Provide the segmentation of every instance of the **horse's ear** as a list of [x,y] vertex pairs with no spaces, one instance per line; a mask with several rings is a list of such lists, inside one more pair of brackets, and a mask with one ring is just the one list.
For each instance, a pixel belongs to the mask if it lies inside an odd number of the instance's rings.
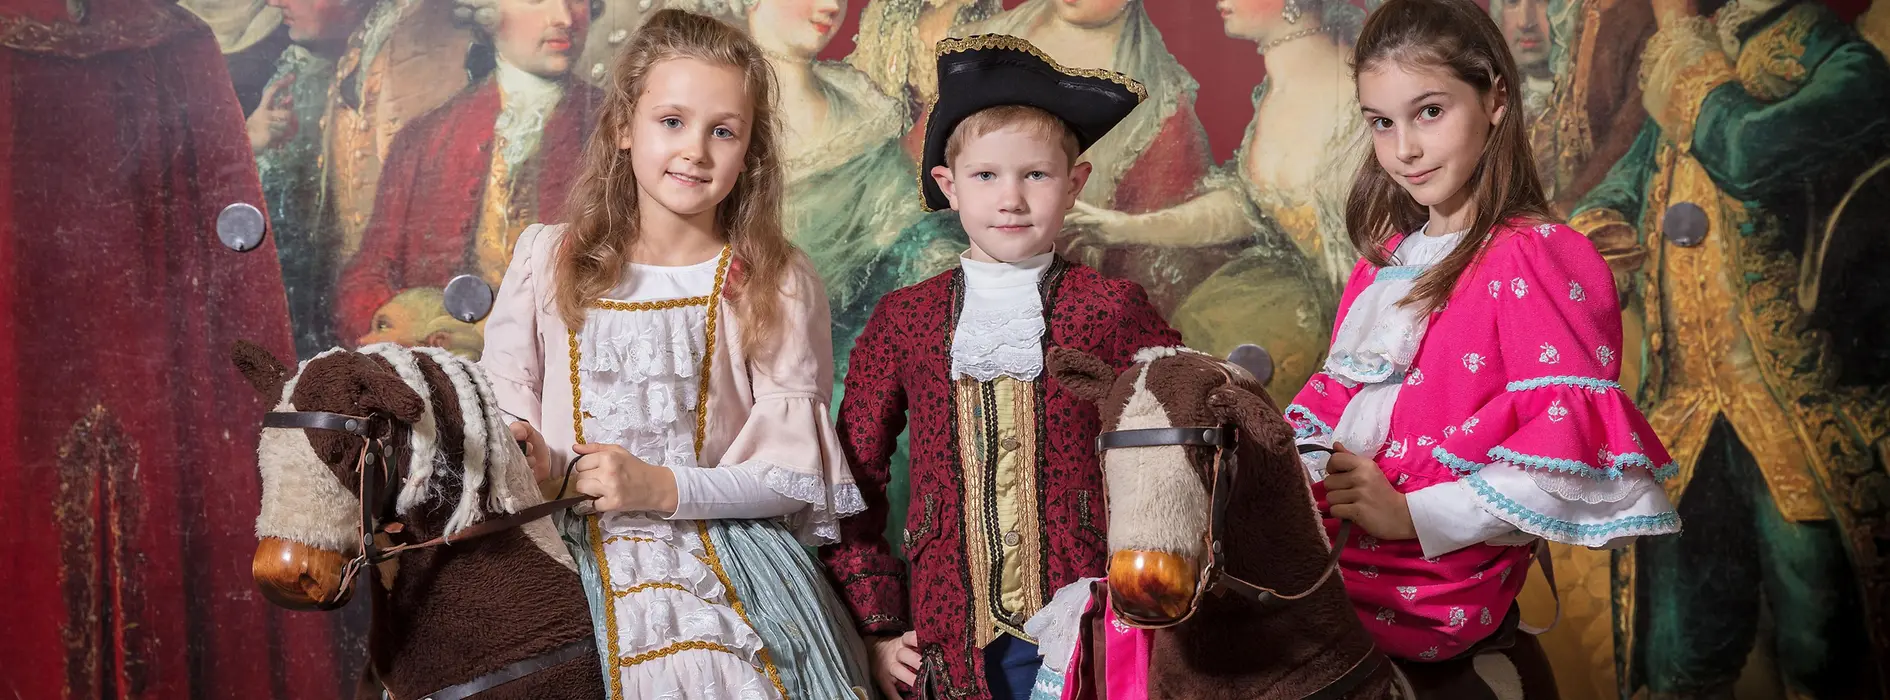
[[1292,429],[1269,398],[1234,385],[1228,385],[1213,390],[1208,396],[1208,405],[1221,424],[1236,424],[1240,431],[1262,445],[1291,445],[1293,441]]
[[417,423],[426,409],[426,405],[422,397],[411,388],[391,369],[377,362],[365,363],[374,370],[363,373],[358,379],[361,385],[361,392],[357,401],[363,408],[386,413],[401,422],[410,424]]
[[287,367],[273,356],[268,350],[246,340],[238,340],[233,345],[231,358],[234,365],[252,387],[268,401],[272,403],[280,400],[282,391],[288,377]]
[[1050,348],[1046,356],[1046,364],[1052,377],[1081,399],[1098,404],[1107,399],[1116,381],[1117,373],[1110,365],[1099,358],[1084,351],[1063,347]]

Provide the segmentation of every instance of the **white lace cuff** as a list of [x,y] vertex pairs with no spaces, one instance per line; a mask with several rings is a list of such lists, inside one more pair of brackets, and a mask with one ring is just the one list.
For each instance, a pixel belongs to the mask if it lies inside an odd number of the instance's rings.
[[[1569,498],[1563,484],[1542,478],[1540,471],[1498,461],[1474,473],[1462,476],[1458,482],[1485,511],[1529,534],[1565,544],[1597,548],[1618,548],[1638,536],[1668,534],[1680,531],[1680,520],[1664,489],[1654,487],[1651,475],[1641,470],[1622,476],[1622,484],[1611,484],[1606,494],[1596,491],[1592,482],[1583,493],[1599,497]],[[1645,485],[1635,486],[1633,481],[1644,481]]]
[[1485,510],[1460,482],[1443,482],[1406,494],[1407,505],[1425,558],[1433,558],[1473,545],[1516,533],[1516,527]]
[[857,486],[851,483],[828,485],[821,477],[761,460],[751,460],[715,469],[671,468],[676,475],[678,490],[678,507],[671,519],[726,519],[783,517],[787,525],[804,544],[816,545],[838,542],[837,519],[864,511],[865,505]]
[[1024,632],[1036,639],[1043,666],[1059,674],[1065,673],[1078,643],[1082,640],[1082,616],[1089,608],[1093,594],[1092,584],[1101,579],[1091,578],[1079,578],[1072,583],[1058,590],[1050,601],[1025,623]]

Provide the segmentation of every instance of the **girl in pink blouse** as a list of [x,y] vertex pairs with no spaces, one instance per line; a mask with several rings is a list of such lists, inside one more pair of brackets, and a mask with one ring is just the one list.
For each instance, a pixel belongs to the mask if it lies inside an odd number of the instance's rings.
[[1331,446],[1337,454],[1306,459],[1330,532],[1347,519],[1364,531],[1343,546],[1342,575],[1360,616],[1386,653],[1405,661],[1440,661],[1473,655],[1516,624],[1513,603],[1523,584],[1533,545],[1546,540],[1591,547],[1621,547],[1637,536],[1677,532],[1680,522],[1659,482],[1675,470],[1667,453],[1619,382],[1622,334],[1614,282],[1590,241],[1551,215],[1526,142],[1516,66],[1496,25],[1470,0],[1391,0],[1371,15],[1357,44],[1354,64],[1360,105],[1377,160],[1362,167],[1347,204],[1347,225],[1361,259],[1346,284],[1329,357],[1286,411],[1302,442]]

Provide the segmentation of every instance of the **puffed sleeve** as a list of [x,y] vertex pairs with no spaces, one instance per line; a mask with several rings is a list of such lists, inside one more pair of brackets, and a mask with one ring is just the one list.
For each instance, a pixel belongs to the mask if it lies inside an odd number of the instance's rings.
[[[1333,429],[1352,398],[1363,385],[1349,383],[1321,370],[1310,377],[1308,382],[1283,412],[1285,418],[1295,430],[1296,442],[1303,445],[1310,444],[1331,447]],[[1334,334],[1342,326],[1355,300],[1374,280],[1378,268],[1362,257],[1356,264],[1342,295],[1337,316],[1333,324]],[[1302,457],[1309,469],[1323,469],[1325,455]]]
[[1463,284],[1489,288],[1493,293],[1461,295],[1467,307],[1453,312],[1493,314],[1500,360],[1508,380],[1505,391],[1479,409],[1432,453],[1459,476],[1459,481],[1483,509],[1528,534],[1567,544],[1592,547],[1617,547],[1637,536],[1678,532],[1680,521],[1660,484],[1677,470],[1652,428],[1619,383],[1622,334],[1616,295],[1608,268],[1591,243],[1578,231],[1557,223],[1504,231],[1491,246],[1485,262],[1467,274]]
[[486,322],[479,366],[490,378],[500,409],[515,418],[542,428],[542,389],[544,354],[537,327],[538,284],[534,270],[544,261],[537,259],[542,243],[556,237],[542,224],[533,224],[521,233]]
[[806,505],[786,518],[799,540],[808,545],[830,544],[838,540],[837,519],[864,510],[864,505],[845,458],[829,412],[833,383],[831,319],[824,285],[803,257],[797,257],[783,284],[774,343],[747,360],[755,400],[748,417],[721,459],[721,467],[752,471],[774,492]]

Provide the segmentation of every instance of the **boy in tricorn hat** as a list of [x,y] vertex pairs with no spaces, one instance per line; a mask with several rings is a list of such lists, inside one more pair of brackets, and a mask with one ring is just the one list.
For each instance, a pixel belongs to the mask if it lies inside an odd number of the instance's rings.
[[[1113,72],[1062,68],[1021,38],[982,35],[939,43],[939,96],[927,125],[921,185],[926,209],[955,209],[970,240],[957,269],[887,294],[878,304],[852,353],[837,427],[868,509],[841,522],[841,541],[820,553],[870,642],[874,679],[887,694],[1019,699],[1028,697],[1040,659],[1023,623],[1057,590],[1081,577],[1102,576],[1107,562],[1102,474],[1094,443],[1100,428],[1096,407],[1046,380],[1043,363],[1048,346],[1075,347],[1125,369],[1141,348],[1176,346],[1181,341],[1134,282],[1109,278],[1052,252],[1062,223],[1091,172],[1077,157],[1131,112],[1146,95],[1143,85]],[[912,495],[903,542],[910,573],[885,540],[890,455],[909,420]]]

